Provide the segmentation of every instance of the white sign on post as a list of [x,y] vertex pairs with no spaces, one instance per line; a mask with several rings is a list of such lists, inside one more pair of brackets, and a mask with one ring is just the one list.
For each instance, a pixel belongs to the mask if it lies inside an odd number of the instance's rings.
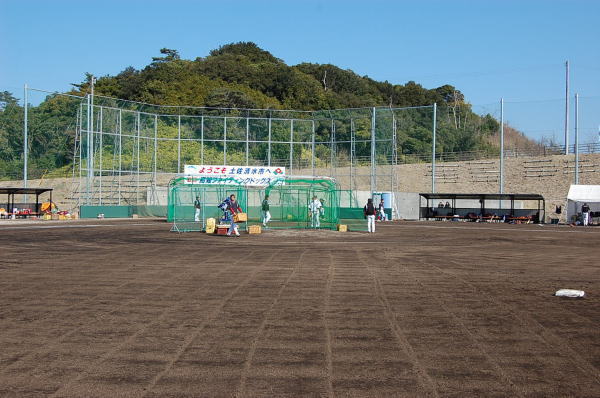
[[184,165],[185,184],[212,184],[250,186],[267,186],[280,177],[285,176],[285,167],[243,166],[199,165]]

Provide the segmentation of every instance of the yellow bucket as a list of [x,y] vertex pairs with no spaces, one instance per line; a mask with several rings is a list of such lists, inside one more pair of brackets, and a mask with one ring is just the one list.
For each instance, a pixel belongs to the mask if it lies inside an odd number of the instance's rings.
[[260,234],[261,232],[261,226],[259,225],[252,225],[248,227],[248,233],[251,234]]
[[205,232],[211,234],[215,232],[216,221],[215,218],[208,218],[206,221],[206,223]]
[[236,213],[234,216],[234,221],[237,222],[246,222],[247,220],[247,214],[245,213],[239,212],[241,213]]

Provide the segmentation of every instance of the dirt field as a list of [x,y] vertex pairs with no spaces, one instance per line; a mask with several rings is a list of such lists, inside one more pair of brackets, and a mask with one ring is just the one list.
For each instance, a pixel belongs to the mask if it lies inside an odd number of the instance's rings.
[[[125,222],[106,220],[86,222],[0,225],[3,238],[0,262],[0,397],[103,397],[264,396],[472,397],[559,396],[600,397],[600,228],[578,229],[557,226],[430,223],[378,224],[378,233],[289,232],[227,238],[194,233],[177,235],[163,222],[140,220]],[[585,289],[585,299],[563,299],[551,296],[559,288]]]

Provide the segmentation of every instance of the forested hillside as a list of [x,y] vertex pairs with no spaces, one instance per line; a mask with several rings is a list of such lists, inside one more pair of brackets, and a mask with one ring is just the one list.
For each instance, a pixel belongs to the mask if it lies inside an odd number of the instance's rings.
[[[461,92],[453,86],[447,85],[428,90],[412,80],[402,84],[380,82],[330,64],[301,63],[292,67],[250,41],[221,46],[207,56],[189,60],[181,59],[176,49],[161,49],[159,57],[153,57],[151,63],[140,71],[130,66],[115,76],[104,76],[96,79],[95,94],[154,104],[211,107],[311,110],[381,106],[404,107],[438,104],[439,151],[497,150],[492,138],[500,126],[492,116],[475,114]],[[50,96],[39,105],[30,108],[30,148],[32,173],[69,166],[72,159],[76,109],[71,100],[60,96]],[[17,176],[22,166],[22,140],[23,110],[14,95],[4,91],[0,96],[0,176]],[[426,153],[430,150],[431,134],[428,128],[409,129],[399,135],[399,152],[404,153]],[[85,74],[84,81],[74,85],[71,94],[84,95],[89,92],[91,75]]]

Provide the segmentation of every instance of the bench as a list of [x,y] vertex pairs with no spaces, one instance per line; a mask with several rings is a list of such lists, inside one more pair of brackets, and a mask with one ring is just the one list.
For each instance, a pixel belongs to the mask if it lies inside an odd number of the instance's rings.
[[14,214],[15,218],[22,218],[26,219],[28,217],[37,217],[42,213],[36,212],[15,212],[17,213],[10,212],[6,212],[1,214],[0,213],[0,218],[5,219],[11,219]]
[[501,222],[502,218],[503,217],[492,215],[494,216],[484,216],[483,215],[482,220],[484,220],[487,222]]
[[508,217],[507,219],[510,221],[514,221],[515,224],[523,224],[521,223],[529,224],[533,222],[533,217],[529,216],[524,216],[520,217]]

